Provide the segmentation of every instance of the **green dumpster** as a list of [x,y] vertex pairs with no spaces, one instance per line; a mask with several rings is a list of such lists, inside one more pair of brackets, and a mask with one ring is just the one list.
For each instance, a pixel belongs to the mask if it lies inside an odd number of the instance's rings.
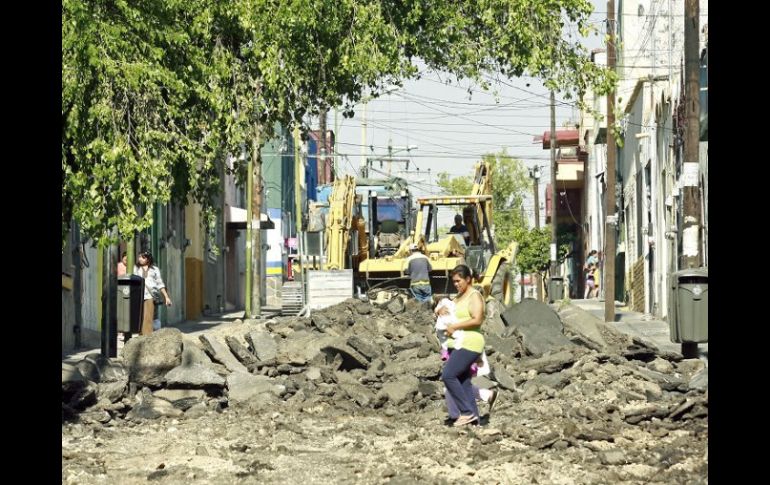
[[549,299],[549,303],[552,303],[558,300],[562,300],[564,295],[564,286],[563,277],[551,277],[549,281],[548,293]]
[[675,272],[670,276],[668,315],[671,341],[677,343],[689,342],[698,343],[708,343],[708,268],[692,268]]

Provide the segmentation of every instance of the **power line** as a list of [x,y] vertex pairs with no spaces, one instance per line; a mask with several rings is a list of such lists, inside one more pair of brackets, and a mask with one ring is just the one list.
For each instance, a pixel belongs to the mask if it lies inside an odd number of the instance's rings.
[[[503,128],[499,128],[493,125],[478,121],[474,120],[469,120],[479,124],[502,130],[520,134],[533,135],[532,133],[527,133],[516,130],[512,130]],[[455,117],[465,119],[469,119],[465,116],[454,113],[448,113],[437,108],[432,108],[444,114]],[[414,101],[419,104],[431,109],[431,106],[425,104],[420,101]]]
[[[533,95],[539,97],[545,98],[551,95],[535,93],[522,88],[518,87],[496,78],[490,77],[492,76],[485,75],[486,78],[493,81],[504,85]],[[572,107],[577,103],[572,102],[572,103],[565,101],[561,100],[557,100],[557,104],[565,105]],[[544,104],[544,106],[550,106],[550,104]]]
[[[411,133],[418,130],[408,130],[384,126],[376,122],[372,124],[384,129],[389,127],[393,132],[405,133]],[[438,144],[431,140],[425,138],[417,137],[412,135],[414,139],[428,144],[444,148],[448,148],[447,145]],[[453,142],[459,141],[455,138],[448,138],[434,135],[432,138],[438,140],[443,140]],[[460,145],[490,145],[490,143],[478,142],[464,142]],[[532,146],[536,143],[531,143],[527,145],[518,144],[519,147]],[[499,134],[501,136],[511,136],[513,135]],[[431,133],[437,131],[432,129]]]
[[[618,16],[639,17],[639,14],[629,13],[620,14],[616,13],[615,15]],[[596,15],[605,15],[606,17],[607,11],[595,11],[589,15],[591,16]],[[682,14],[664,13],[666,16],[679,17],[683,17],[686,15]],[[701,13],[699,17],[707,18],[709,13]]]
[[437,104],[442,105],[442,104],[451,106],[460,105],[480,106],[489,107],[494,107],[498,106],[503,107],[516,107],[520,102],[529,101],[530,98],[525,99],[523,98],[519,99],[513,97],[518,101],[510,103],[482,103],[467,101],[457,101],[447,100],[440,98],[436,98],[429,96],[416,94],[406,91],[403,93],[408,94],[412,97],[419,98],[427,101],[431,101]]
[[[455,126],[473,128],[473,123],[446,123],[424,122],[415,122],[407,120],[402,120],[398,119],[394,120],[388,120],[376,119],[372,122],[385,125],[391,122],[408,124],[410,128],[419,131],[443,132],[448,133],[458,133],[481,134],[499,136],[510,136],[512,135],[501,133],[496,133],[488,131],[451,130],[441,130],[435,127]],[[548,129],[550,125],[530,125],[507,124],[503,125],[495,125],[498,127],[503,128],[512,126],[518,128],[541,128]],[[411,125],[429,125],[429,127],[418,127],[412,128]],[[367,123],[371,120],[368,118]]]
[[[446,155],[442,155],[443,152],[431,151],[431,153],[435,153],[439,155],[427,154],[428,155],[415,154],[410,154],[410,158],[460,158],[464,159],[471,158],[479,158],[490,152],[479,152],[471,153],[453,152],[453,151]],[[529,160],[549,160],[548,156],[538,156],[510,154],[507,156],[524,161]],[[361,147],[362,145],[353,143],[337,142],[340,145],[356,147]],[[387,147],[375,146],[377,148],[381,148],[385,149]],[[375,145],[365,145],[367,148]]]

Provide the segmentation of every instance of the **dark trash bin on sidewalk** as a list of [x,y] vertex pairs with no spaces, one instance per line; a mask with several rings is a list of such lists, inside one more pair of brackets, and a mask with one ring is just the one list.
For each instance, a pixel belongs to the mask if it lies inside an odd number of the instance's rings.
[[689,342],[698,343],[708,343],[708,268],[692,268],[676,272],[670,275],[668,316],[671,341],[677,343]]
[[144,278],[136,275],[126,275],[118,277],[117,325],[118,332],[131,333],[139,333],[141,326],[143,314],[144,286]]
[[551,277],[549,281],[548,296],[549,294],[549,303],[553,303],[558,300],[562,300],[564,296],[564,277]]

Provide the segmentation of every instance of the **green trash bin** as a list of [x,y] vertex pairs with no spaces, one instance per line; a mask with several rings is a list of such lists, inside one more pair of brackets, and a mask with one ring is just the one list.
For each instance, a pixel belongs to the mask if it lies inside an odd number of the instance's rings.
[[673,273],[670,278],[670,298],[668,308],[668,313],[671,341],[677,343],[708,343],[708,268],[692,268]]
[[144,290],[144,278],[137,275],[126,275],[118,277],[117,325],[117,331],[125,333],[139,333],[141,326],[143,314]]
[[563,277],[551,277],[549,281],[548,293],[549,297],[549,303],[553,303],[558,300],[562,300],[564,296],[564,288]]

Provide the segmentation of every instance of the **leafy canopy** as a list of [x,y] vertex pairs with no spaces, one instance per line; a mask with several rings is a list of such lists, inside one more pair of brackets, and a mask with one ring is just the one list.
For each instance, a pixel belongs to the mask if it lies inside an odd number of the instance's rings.
[[[509,78],[527,73],[547,80],[547,85],[578,96],[589,87],[602,94],[614,83],[612,75],[591,63],[586,50],[562,34],[567,21],[587,32],[591,3],[585,0],[546,1],[524,0],[287,0],[283,1],[249,0],[62,0],[62,240],[72,219],[79,223],[83,234],[104,244],[118,237],[125,238],[152,225],[151,211],[142,209],[157,203],[196,201],[202,205],[204,224],[214,224],[214,197],[219,191],[224,161],[229,154],[243,161],[253,156],[274,133],[274,127],[296,124],[330,106],[341,106],[350,117],[354,106],[365,95],[377,96],[388,85],[419,76],[417,61],[422,61],[430,68],[477,81],[482,88],[489,88],[488,73]],[[245,176],[245,166],[237,161],[233,169],[242,180]]]

